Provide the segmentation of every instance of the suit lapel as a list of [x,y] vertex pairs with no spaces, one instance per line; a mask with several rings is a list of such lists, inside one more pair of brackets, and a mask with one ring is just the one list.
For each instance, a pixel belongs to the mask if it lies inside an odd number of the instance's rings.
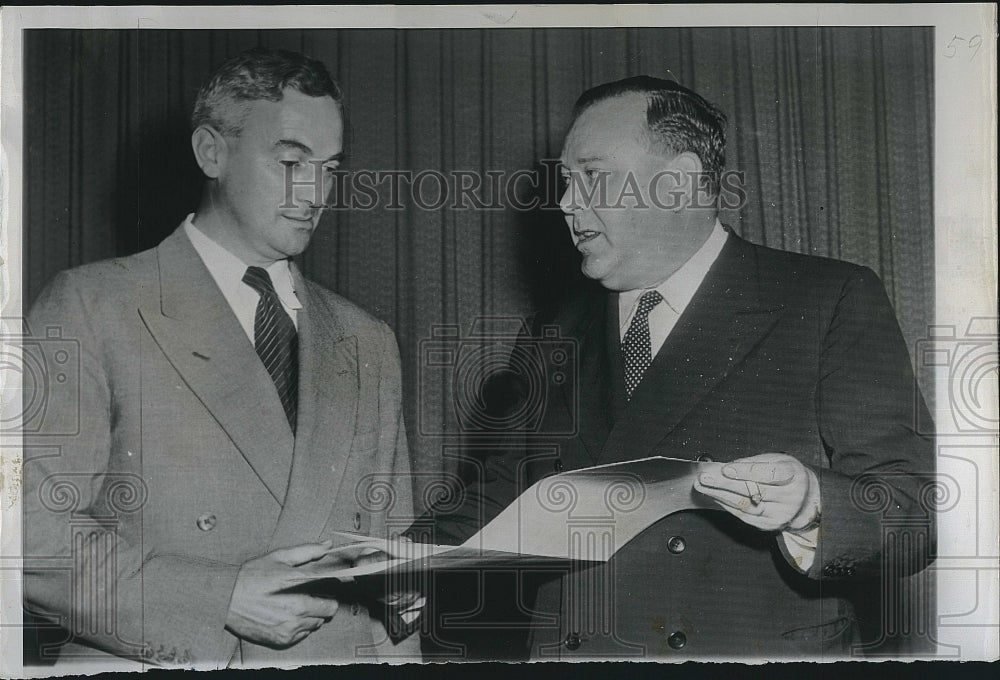
[[635,391],[623,417],[616,424],[608,438],[601,458],[603,462],[640,458],[649,454],[654,447],[671,432],[691,409],[714,389],[772,329],[783,310],[762,303],[755,254],[751,246],[731,234],[729,240],[692,300],[661,348]]
[[610,421],[611,426],[624,418],[628,404],[626,397],[624,360],[621,348],[620,314],[619,309],[619,295],[609,295],[605,325],[605,342],[607,361],[607,370],[610,377],[608,401],[612,417]]
[[285,497],[293,444],[293,436],[272,381],[226,300],[184,232],[180,227],[158,247],[159,291],[145,291],[140,304],[140,315],[159,347],[181,377],[225,431],[279,505]]
[[297,293],[303,306],[299,313],[300,372],[298,426],[287,498],[271,542],[273,548],[316,540],[324,527],[339,489],[350,451],[355,429],[360,385],[357,338],[346,334],[330,308],[293,267],[293,274]]

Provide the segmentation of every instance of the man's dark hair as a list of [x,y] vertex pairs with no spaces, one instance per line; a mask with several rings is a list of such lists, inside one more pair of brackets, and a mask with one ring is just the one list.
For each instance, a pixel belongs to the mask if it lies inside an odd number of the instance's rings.
[[708,187],[712,198],[719,196],[720,177],[725,165],[725,143],[726,115],[699,95],[675,82],[643,75],[603,84],[587,90],[578,98],[573,111],[574,120],[587,109],[599,102],[632,93],[644,95],[647,102],[646,129],[646,143],[650,151],[673,156],[686,151],[698,156],[708,177]]
[[212,126],[225,136],[236,137],[240,135],[252,102],[263,100],[275,102],[280,101],[286,88],[292,88],[307,96],[318,97],[329,96],[342,106],[342,92],[322,62],[293,51],[257,47],[245,51],[221,65],[199,91],[191,118],[192,130],[204,124]]

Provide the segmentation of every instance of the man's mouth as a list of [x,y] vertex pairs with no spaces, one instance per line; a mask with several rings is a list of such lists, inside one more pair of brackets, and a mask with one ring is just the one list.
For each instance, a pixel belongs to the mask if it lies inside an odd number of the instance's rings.
[[284,213],[282,216],[288,219],[295,221],[307,223],[312,223],[314,215],[310,214],[294,214]]
[[589,230],[574,230],[573,233],[577,241],[577,245],[593,240],[600,235],[600,232]]

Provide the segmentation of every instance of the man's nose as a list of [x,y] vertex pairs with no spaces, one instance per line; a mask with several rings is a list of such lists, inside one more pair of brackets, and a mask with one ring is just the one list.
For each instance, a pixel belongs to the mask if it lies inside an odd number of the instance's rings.
[[573,181],[568,179],[559,202],[559,206],[562,211],[569,215],[579,212],[582,208],[577,199],[577,193],[574,188]]
[[330,189],[326,180],[322,167],[316,162],[303,163],[294,170],[292,182],[292,202],[298,207],[303,207],[317,208],[322,206]]

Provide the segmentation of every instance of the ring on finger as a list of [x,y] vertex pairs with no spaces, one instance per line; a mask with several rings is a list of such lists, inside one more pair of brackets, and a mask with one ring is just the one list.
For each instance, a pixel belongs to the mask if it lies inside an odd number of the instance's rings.
[[756,482],[748,481],[744,481],[747,487],[749,499],[753,506],[757,506],[764,500],[759,486]]

